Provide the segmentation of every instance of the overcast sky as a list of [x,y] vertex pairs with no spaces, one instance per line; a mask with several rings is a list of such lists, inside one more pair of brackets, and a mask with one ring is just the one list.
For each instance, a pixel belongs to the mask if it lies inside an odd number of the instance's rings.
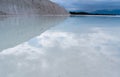
[[102,10],[103,9],[119,9],[120,7],[120,0],[50,0],[53,1],[59,4],[64,7],[69,11],[80,11],[78,10],[87,11]]

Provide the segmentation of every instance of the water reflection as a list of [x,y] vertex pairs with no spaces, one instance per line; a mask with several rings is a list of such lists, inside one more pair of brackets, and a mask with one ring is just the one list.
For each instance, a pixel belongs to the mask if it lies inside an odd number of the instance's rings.
[[120,30],[119,23],[119,18],[115,18],[115,17],[111,18],[105,17],[70,17],[62,23],[50,29],[38,36],[15,47],[11,48],[5,50],[0,53],[0,76],[3,77],[41,77],[39,76],[46,77],[119,77],[120,75],[119,73],[120,69],[119,64],[120,66],[120,54],[119,50],[120,46],[120,42],[119,37],[120,39],[120,33],[119,28]]
[[65,20],[66,17],[45,16],[28,16],[30,17],[26,16],[0,16],[0,51],[4,49],[12,47],[17,45],[30,39],[42,33],[48,29]]

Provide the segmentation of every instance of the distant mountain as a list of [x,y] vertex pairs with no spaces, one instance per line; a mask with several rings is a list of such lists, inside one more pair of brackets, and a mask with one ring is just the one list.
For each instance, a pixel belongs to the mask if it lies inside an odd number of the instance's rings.
[[87,12],[70,12],[70,14],[75,15],[79,15],[77,14],[84,15],[89,15],[89,13]]
[[120,9],[116,9],[112,10],[98,10],[90,12],[82,11],[72,12],[74,11],[70,12],[70,14],[75,15],[120,15]]
[[97,10],[90,13],[94,14],[109,14],[120,15],[120,9],[115,9],[113,10]]
[[70,12],[71,15],[115,15],[117,14],[113,14],[103,13],[94,13],[86,12],[82,11],[84,12]]

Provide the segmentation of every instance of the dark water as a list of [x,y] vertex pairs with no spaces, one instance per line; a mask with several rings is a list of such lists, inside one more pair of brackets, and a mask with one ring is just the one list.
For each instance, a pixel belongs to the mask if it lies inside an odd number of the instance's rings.
[[100,16],[102,17],[93,16],[89,16],[67,17],[63,17],[55,16],[57,17],[49,16],[44,17],[38,16],[1,16],[0,19],[0,73],[0,77],[120,77],[120,23],[120,17],[108,17]]

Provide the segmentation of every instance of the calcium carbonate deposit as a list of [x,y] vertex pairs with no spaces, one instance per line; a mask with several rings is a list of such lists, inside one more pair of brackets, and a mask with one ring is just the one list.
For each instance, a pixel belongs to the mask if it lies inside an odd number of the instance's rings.
[[54,3],[48,0],[0,0],[0,14],[2,15],[6,15],[6,14],[10,15],[23,14],[28,14],[26,15],[33,14],[48,15],[68,15],[68,13],[65,9]]

